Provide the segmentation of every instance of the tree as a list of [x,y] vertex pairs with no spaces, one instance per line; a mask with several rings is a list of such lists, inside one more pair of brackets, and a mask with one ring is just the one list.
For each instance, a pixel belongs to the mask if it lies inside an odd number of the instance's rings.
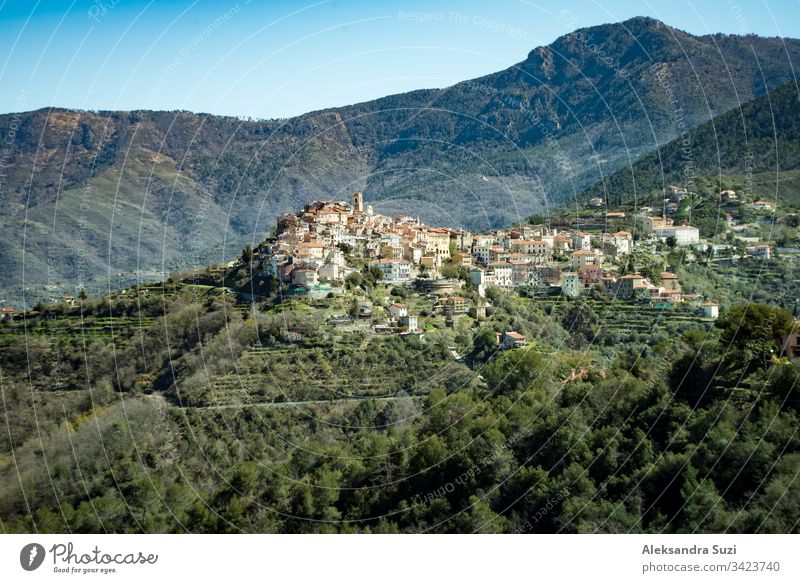
[[551,380],[554,372],[553,367],[541,354],[529,349],[507,350],[497,359],[485,367],[483,374],[491,390],[500,394],[529,389],[535,387],[546,387]]
[[569,332],[582,344],[588,344],[594,341],[599,331],[599,319],[592,309],[591,305],[580,299],[576,301],[568,303],[564,310],[564,315],[562,319],[562,326]]
[[722,342],[742,350],[750,351],[761,360],[763,366],[766,367],[773,354],[777,351],[777,343],[792,329],[793,321],[791,313],[784,309],[763,304],[750,303],[735,306],[720,316],[715,323],[716,327],[720,329]]
[[480,360],[486,360],[496,351],[498,343],[496,333],[490,329],[486,328],[475,334],[473,341],[473,357]]
[[242,262],[245,266],[249,266],[253,258],[253,253],[252,246],[249,244],[244,247],[241,257]]
[[349,290],[360,287],[364,282],[364,278],[361,274],[357,272],[353,272],[345,278],[345,284]]
[[536,215],[532,215],[529,219],[529,224],[532,225],[541,225],[545,223],[545,219],[546,218],[541,215],[535,214]]
[[375,285],[383,279],[383,273],[379,267],[373,265],[365,268],[365,279],[373,285]]

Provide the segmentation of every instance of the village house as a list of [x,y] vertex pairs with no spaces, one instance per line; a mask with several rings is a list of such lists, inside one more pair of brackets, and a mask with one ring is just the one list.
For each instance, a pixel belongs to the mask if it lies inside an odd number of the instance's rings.
[[580,295],[581,288],[578,273],[574,272],[563,272],[561,275],[561,282],[560,282],[562,294],[568,297],[576,297]]
[[677,274],[670,272],[664,272],[660,275],[662,287],[666,290],[676,292],[680,292],[681,290]]
[[772,247],[768,244],[760,244],[748,249],[748,251],[752,251],[753,256],[766,259],[770,259],[772,256]]
[[518,286],[539,285],[540,281],[539,277],[539,273],[536,265],[524,260],[514,260],[510,261],[512,268],[512,286]]
[[469,308],[468,312],[469,316],[478,321],[483,321],[486,319],[487,311],[485,305],[477,305]]
[[715,303],[708,302],[704,302],[700,304],[701,313],[702,317],[707,318],[711,318],[716,319],[719,315],[719,306]]
[[540,240],[532,240],[520,239],[511,242],[511,251],[516,254],[523,254],[529,256],[534,263],[544,263],[550,258],[550,250],[546,241]]
[[414,331],[418,330],[418,315],[407,313],[406,315],[400,316],[398,320],[399,326],[402,330],[407,330]]
[[603,207],[605,203],[603,199],[599,197],[592,197],[589,202],[589,206],[596,208],[598,208]]
[[570,256],[570,269],[576,270],[587,265],[594,265],[596,262],[596,257],[593,252],[585,249],[580,249],[573,252]]
[[565,236],[559,235],[555,235],[552,240],[553,242],[553,250],[562,253],[568,252],[571,248],[571,239]]
[[792,360],[795,359],[800,358],[800,321],[795,321],[792,329],[790,333],[783,337],[781,347],[781,354]]
[[613,239],[613,243],[616,250],[616,255],[623,255],[631,252],[633,239],[632,234],[626,231],[618,231],[612,235]]
[[318,269],[318,277],[322,278],[327,280],[336,282],[342,279],[340,275],[339,266],[334,263],[327,263]]
[[496,261],[490,263],[488,266],[487,273],[490,272],[493,274],[494,284],[501,287],[513,287],[513,277],[512,264],[507,261]]
[[482,244],[474,246],[472,250],[472,254],[478,263],[485,265],[490,262],[490,258],[492,245],[490,244]]
[[540,266],[536,266],[537,278],[541,285],[560,285],[561,279],[561,270],[559,267],[552,265],[542,265]]
[[667,226],[654,229],[653,234],[664,242],[671,238],[675,240],[676,245],[681,246],[685,246],[695,244],[699,242],[699,229],[688,225],[680,225],[676,226]]
[[503,261],[507,261],[509,253],[509,249],[501,245],[494,245],[489,248],[489,264],[496,262]]
[[473,242],[473,237],[472,232],[466,231],[450,230],[450,240],[454,243],[457,250],[468,253],[471,250]]
[[622,298],[630,298],[634,297],[636,290],[646,287],[646,280],[641,274],[628,274],[617,279],[617,295]]
[[316,270],[304,267],[305,268],[297,268],[292,270],[291,275],[292,284],[296,286],[307,288],[311,288],[318,285],[318,274]]
[[473,265],[473,257],[471,253],[463,252],[459,252],[454,255],[452,259],[454,264],[463,266],[468,267]]
[[423,255],[420,259],[419,265],[428,269],[433,270],[437,270],[441,265],[439,256],[435,255]]
[[498,333],[498,348],[501,350],[506,350],[516,348],[524,348],[527,344],[527,340],[525,336],[515,331],[505,331],[502,335]]
[[762,200],[758,200],[748,205],[753,209],[758,211],[762,211],[771,212],[775,210],[775,205],[768,201]]
[[585,265],[578,268],[577,272],[581,285],[585,290],[602,281],[605,275],[605,271],[602,267],[595,265]]
[[476,286],[481,286],[486,285],[485,274],[485,270],[476,266],[472,266],[468,271],[471,283]]
[[573,247],[576,251],[583,250],[587,251],[591,251],[591,235],[587,233],[575,232],[572,239]]
[[410,262],[403,259],[380,259],[371,263],[371,266],[377,267],[381,272],[383,281],[389,283],[404,283],[410,281]]
[[468,304],[465,298],[458,296],[445,296],[438,299],[438,305],[446,315],[457,315],[466,313],[468,309]]
[[656,230],[667,228],[673,225],[673,219],[655,216],[644,216],[642,219],[642,226],[645,234],[654,234]]
[[13,308],[9,307],[0,307],[0,322],[7,322],[13,319],[14,312]]
[[429,228],[425,231],[426,253],[438,256],[440,261],[450,258],[450,234],[447,229],[439,228]]
[[402,303],[392,303],[389,307],[389,311],[391,315],[394,319],[398,320],[402,317],[408,315],[408,310],[406,305]]
[[395,259],[404,259],[405,254],[403,247],[398,244],[387,244],[380,248],[380,254],[382,258]]

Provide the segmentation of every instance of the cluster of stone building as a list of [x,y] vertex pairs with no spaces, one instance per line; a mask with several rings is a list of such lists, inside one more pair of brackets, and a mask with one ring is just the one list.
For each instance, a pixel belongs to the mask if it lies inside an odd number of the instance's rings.
[[[300,290],[312,290],[322,284],[339,285],[363,262],[379,270],[383,283],[404,284],[421,276],[436,280],[444,263],[462,266],[482,296],[488,284],[506,288],[529,286],[574,297],[597,285],[620,298],[643,297],[670,302],[683,300],[676,274],[661,273],[660,282],[655,283],[638,274],[616,276],[603,267],[620,263],[633,248],[633,238],[630,232],[591,234],[569,229],[560,230],[544,226],[527,225],[483,233],[429,226],[412,217],[390,217],[375,213],[370,205],[365,205],[361,192],[353,194],[351,203],[339,201],[311,202],[301,212],[282,215],[278,220],[276,236],[263,243],[255,252],[256,269]],[[676,245],[691,245],[700,241],[696,227],[672,224],[669,218],[645,217],[644,234],[663,240],[673,238]]]

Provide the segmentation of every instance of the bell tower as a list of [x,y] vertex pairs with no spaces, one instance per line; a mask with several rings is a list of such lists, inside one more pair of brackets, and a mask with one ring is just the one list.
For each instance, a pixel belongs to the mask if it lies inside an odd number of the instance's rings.
[[359,214],[363,213],[364,207],[363,200],[363,196],[362,192],[355,192],[352,197],[352,202],[353,212]]

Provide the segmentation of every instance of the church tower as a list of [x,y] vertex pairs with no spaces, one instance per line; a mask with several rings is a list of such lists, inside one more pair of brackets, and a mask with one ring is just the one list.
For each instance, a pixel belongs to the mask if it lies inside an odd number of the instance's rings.
[[352,197],[353,212],[359,214],[363,213],[364,207],[363,200],[363,196],[362,192],[355,192]]

